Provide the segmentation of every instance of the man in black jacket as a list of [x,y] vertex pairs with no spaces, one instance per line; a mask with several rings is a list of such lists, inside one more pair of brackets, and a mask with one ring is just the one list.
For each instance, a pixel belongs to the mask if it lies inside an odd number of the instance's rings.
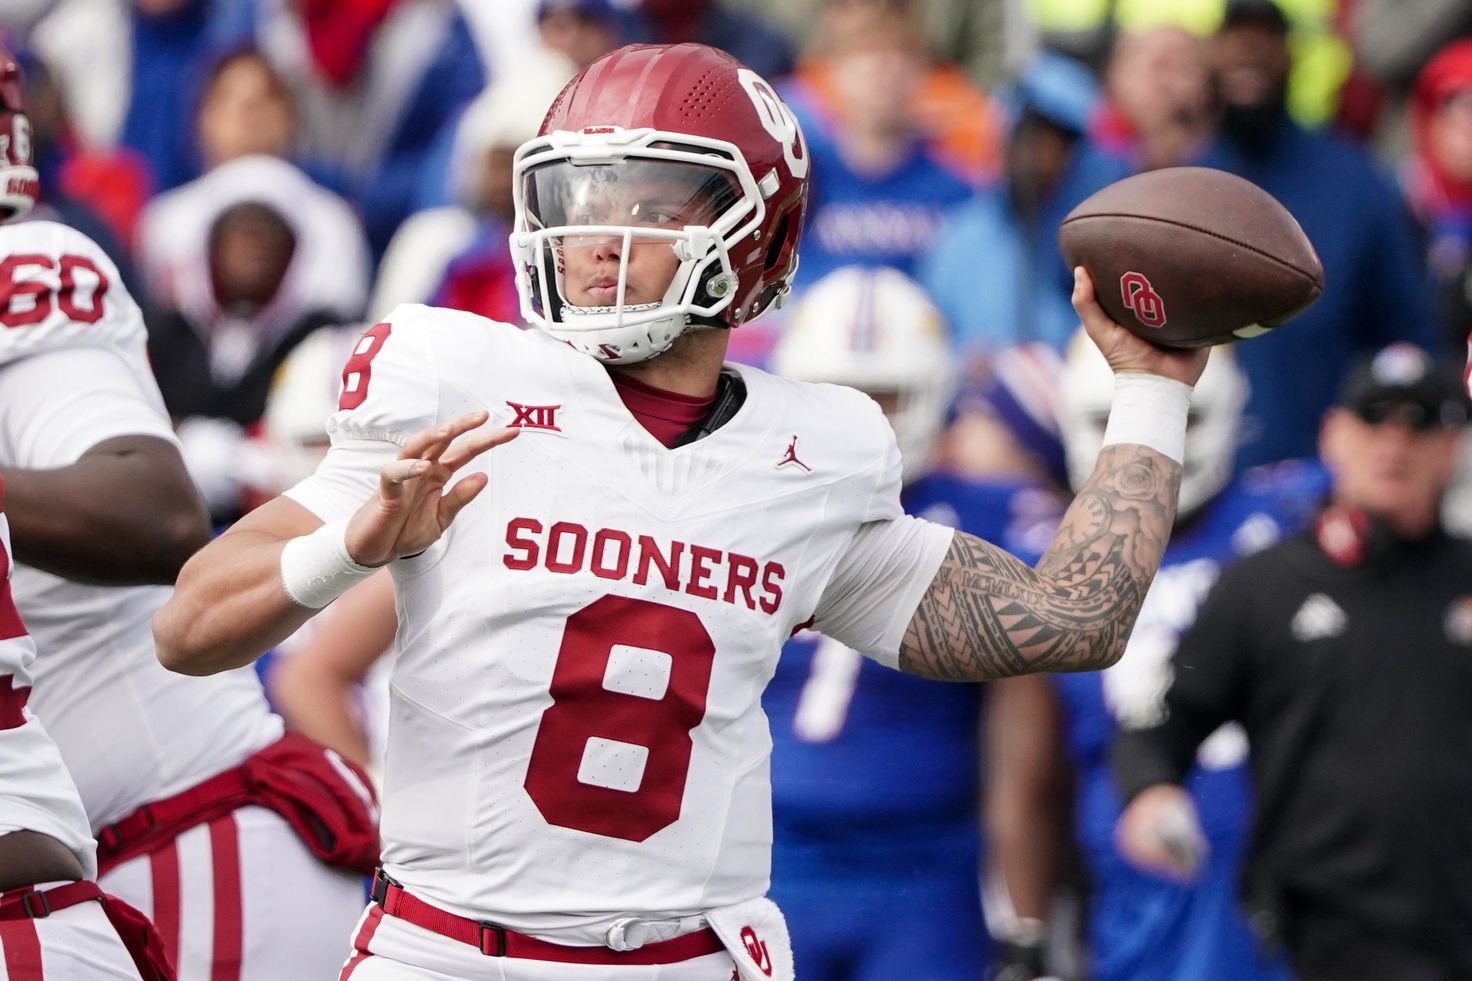
[[1256,810],[1241,891],[1251,919],[1267,941],[1284,944],[1301,981],[1449,981],[1472,977],[1472,648],[1472,544],[1449,536],[1438,521],[1442,495],[1455,469],[1456,443],[1469,414],[1458,378],[1409,345],[1391,345],[1351,374],[1321,427],[1320,453],[1335,477],[1331,497],[1312,529],[1239,563],[1223,574],[1176,653],[1164,721],[1123,735],[1115,748],[1115,773],[1127,806],[1116,832],[1122,849],[1138,865],[1166,876],[1190,877],[1202,842],[1189,797],[1179,785],[1202,739],[1226,720],[1238,720],[1248,729]]

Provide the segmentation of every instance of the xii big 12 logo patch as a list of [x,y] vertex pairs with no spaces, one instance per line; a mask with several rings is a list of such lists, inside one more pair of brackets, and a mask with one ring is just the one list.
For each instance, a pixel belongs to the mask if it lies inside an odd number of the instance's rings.
[[1124,306],[1134,314],[1141,324],[1148,327],[1157,328],[1164,326],[1167,321],[1164,300],[1154,288],[1147,277],[1137,271],[1129,271],[1122,275],[1120,281],[1121,295]]

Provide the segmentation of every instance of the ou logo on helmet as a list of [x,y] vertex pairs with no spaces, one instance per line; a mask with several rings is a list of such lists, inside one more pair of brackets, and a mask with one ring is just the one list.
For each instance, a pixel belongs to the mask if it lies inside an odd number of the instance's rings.
[[1122,299],[1125,308],[1132,311],[1143,325],[1154,328],[1162,327],[1167,321],[1163,299],[1154,289],[1148,279],[1141,273],[1130,271],[1121,276],[1120,282]]
[[11,116],[11,133],[0,132],[0,167],[9,163],[22,166],[30,164],[32,157],[32,142],[30,121],[26,115],[18,113]]
[[737,73],[740,83],[751,99],[766,132],[782,146],[784,158],[793,177],[801,180],[807,173],[809,165],[805,143],[799,124],[791,111],[761,76],[749,69],[741,68]]

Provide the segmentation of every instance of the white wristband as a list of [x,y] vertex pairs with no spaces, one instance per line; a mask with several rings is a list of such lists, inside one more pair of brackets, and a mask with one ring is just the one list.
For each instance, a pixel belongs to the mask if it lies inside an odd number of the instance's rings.
[[307,608],[320,609],[358,582],[372,575],[378,568],[359,565],[349,554],[345,542],[347,518],[323,525],[310,534],[290,539],[283,549],[280,562],[283,587],[293,601]]
[[1178,463],[1183,462],[1185,449],[1185,431],[1192,389],[1184,383],[1155,375],[1139,373],[1116,373],[1113,401],[1103,440],[1103,446],[1119,444],[1138,444],[1154,449]]

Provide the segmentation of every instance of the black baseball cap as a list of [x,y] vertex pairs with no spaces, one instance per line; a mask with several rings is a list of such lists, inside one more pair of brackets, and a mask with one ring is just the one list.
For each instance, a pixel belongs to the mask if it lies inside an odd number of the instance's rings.
[[1357,364],[1345,378],[1336,402],[1366,422],[1377,425],[1390,419],[1397,419],[1413,430],[1423,431],[1464,425],[1469,419],[1469,407],[1460,372],[1450,365],[1436,362],[1421,347],[1408,343],[1396,343],[1384,348]]
[[1254,23],[1274,28],[1286,33],[1290,26],[1287,16],[1274,0],[1228,0],[1225,7],[1222,23],[1222,28],[1243,23]]

